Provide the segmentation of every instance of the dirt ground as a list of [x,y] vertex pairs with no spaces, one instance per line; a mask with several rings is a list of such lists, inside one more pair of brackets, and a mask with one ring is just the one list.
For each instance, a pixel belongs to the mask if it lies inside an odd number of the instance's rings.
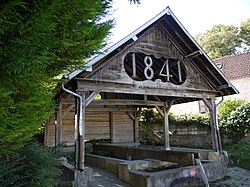
[[224,178],[218,181],[214,182],[209,185],[212,187],[250,187],[250,171],[237,167],[229,167],[227,171],[227,176]]

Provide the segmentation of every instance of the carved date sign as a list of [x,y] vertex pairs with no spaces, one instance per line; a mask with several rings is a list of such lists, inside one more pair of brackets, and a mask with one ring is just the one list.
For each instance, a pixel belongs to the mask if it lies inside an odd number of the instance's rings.
[[184,65],[181,61],[177,59],[167,58],[162,57],[160,58],[156,58],[152,55],[147,55],[143,53],[138,53],[128,52],[124,59],[124,65],[126,73],[134,80],[139,81],[151,80],[154,81],[158,79],[159,79],[163,82],[170,82],[176,85],[180,85],[184,83],[186,79],[186,69]]

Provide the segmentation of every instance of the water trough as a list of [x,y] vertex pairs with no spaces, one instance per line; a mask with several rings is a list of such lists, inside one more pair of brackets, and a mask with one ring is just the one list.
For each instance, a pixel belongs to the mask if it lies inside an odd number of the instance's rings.
[[162,147],[146,146],[122,145],[101,144],[94,146],[94,152],[102,151],[103,152],[109,153],[110,156],[104,156],[93,154],[86,154],[86,163],[106,170],[115,174],[120,179],[128,183],[133,186],[148,187],[183,186],[190,186],[192,185],[197,186],[198,182],[202,186],[209,186],[209,182],[220,179],[226,176],[227,154],[218,154],[210,150],[205,150],[181,148],[172,148],[169,150],[163,150]]

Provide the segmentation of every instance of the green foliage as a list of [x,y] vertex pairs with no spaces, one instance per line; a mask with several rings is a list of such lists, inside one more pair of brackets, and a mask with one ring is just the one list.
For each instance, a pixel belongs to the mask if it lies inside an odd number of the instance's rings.
[[163,119],[160,113],[158,112],[154,109],[150,109],[144,108],[141,113],[140,121],[142,121],[148,123],[158,123],[162,122],[162,118]]
[[153,145],[157,146],[159,145],[163,145],[163,139],[162,135],[159,134],[154,132],[154,129],[150,128],[148,124],[146,124],[140,123],[139,128],[140,140],[142,144],[149,145]]
[[229,99],[228,99],[220,105],[219,110],[219,123],[221,131],[224,134],[231,138],[233,142],[238,142],[243,138],[245,137],[248,132],[249,134],[250,128],[250,103],[244,100],[234,99],[235,100]]
[[22,164],[23,160],[22,158],[16,157],[10,160],[6,161],[6,158],[1,158],[0,156],[0,186],[3,187],[16,186],[14,187],[24,186],[24,181],[29,177],[25,174],[22,174],[23,171],[25,166]]
[[[161,128],[162,130],[163,118],[159,112],[158,112],[154,109],[143,109],[141,113],[140,121],[139,123],[140,139],[143,144],[156,145],[162,145],[163,143],[163,137],[161,133],[157,132],[157,130],[155,129]],[[172,112],[168,114],[170,126],[175,125],[180,127],[197,126],[210,128],[210,119],[208,114],[202,115],[201,114],[175,115]]]
[[250,34],[250,18],[245,21],[241,23],[240,30],[240,37],[243,43],[247,45],[249,50],[250,45],[250,36],[249,38]]
[[225,130],[227,135],[234,141],[232,142],[238,142],[247,135],[250,131],[250,103],[244,103],[235,110],[236,111],[231,112],[230,116],[227,118],[226,123],[227,123],[226,130]]
[[240,99],[232,99],[230,98],[220,104],[218,108],[218,111],[220,118],[227,117],[231,114],[232,111],[236,110],[236,108],[240,106],[244,103],[246,102],[246,100]]
[[[174,115],[173,113],[169,113],[168,115],[169,119],[169,123],[174,125],[189,126],[193,125],[204,126],[202,127],[206,126],[209,127],[210,125],[210,118],[208,114],[192,114],[194,113],[179,115]],[[141,116],[140,121],[142,121],[144,123],[150,124],[154,124],[156,123],[160,124],[163,122],[163,118],[161,114],[155,110],[153,109],[143,109],[141,113]]]
[[38,144],[39,143],[31,142],[27,144],[21,149],[20,149],[18,154],[16,154],[9,158],[5,158],[2,154],[0,161],[0,187],[15,186],[55,186],[55,179],[60,173],[60,172],[57,160],[55,159],[56,157],[53,151],[45,148]]
[[228,152],[229,158],[232,164],[237,165],[243,168],[250,170],[250,142],[247,142],[243,143],[231,144],[224,149]]
[[195,114],[191,113],[190,114],[178,115],[176,116],[172,114],[173,117],[170,117],[170,124],[172,124],[184,126],[192,126],[192,125],[196,126],[209,127],[210,125],[210,118],[208,114],[203,115],[199,114]]
[[238,51],[237,50],[241,45],[241,41],[238,34],[239,32],[239,28],[232,26],[219,25],[215,25],[209,30],[205,33],[196,35],[195,38],[199,44],[204,50],[208,55],[210,57],[213,59],[229,55],[234,54]]
[[105,44],[104,39],[107,36],[112,25],[112,20],[103,19],[108,13],[109,8],[111,4],[111,0],[75,0],[67,1],[53,0],[49,1],[45,0],[32,1],[24,0],[15,0],[9,1],[3,0],[0,5],[0,21],[1,25],[0,32],[0,102],[2,103],[0,107],[0,144],[2,151],[8,154],[23,146],[33,135],[39,132],[41,126],[49,117],[56,106],[53,101],[54,89],[59,80],[54,77],[64,72],[83,65],[85,61],[85,59],[98,52],[101,47]]

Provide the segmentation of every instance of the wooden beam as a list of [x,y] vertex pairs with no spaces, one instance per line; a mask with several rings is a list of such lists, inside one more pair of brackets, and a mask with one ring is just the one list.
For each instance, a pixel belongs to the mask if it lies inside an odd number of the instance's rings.
[[155,107],[157,110],[162,116],[163,118],[164,116],[164,112],[162,110],[159,106],[155,105]]
[[86,110],[88,113],[89,111],[96,112],[135,112],[136,110],[136,108],[118,108],[120,107],[116,108],[112,108],[102,107],[96,108],[98,107],[93,108],[91,107],[87,107]]
[[70,104],[72,105],[69,105],[67,109],[63,111],[62,116],[63,119],[75,106],[75,104]]
[[102,99],[100,100],[96,100],[92,101],[92,104],[91,102],[90,106],[103,105],[120,105],[125,106],[123,105],[128,105],[133,106],[131,105],[140,106],[155,106],[155,105],[159,106],[163,106],[163,103],[162,102],[154,101],[137,100],[121,99]]
[[74,104],[75,104],[75,98],[73,97],[74,98],[62,99],[61,101],[63,105],[69,104],[67,105]]
[[219,90],[225,89],[229,87],[231,87],[227,84],[223,84],[225,85],[217,86],[216,89]]
[[134,121],[135,121],[135,117],[131,114],[128,112],[126,112],[127,115]]
[[211,99],[206,99],[208,98],[203,97],[203,99],[202,99],[205,104],[209,109],[210,110],[212,111],[213,109],[212,103]]
[[100,92],[98,91],[93,91],[90,96],[86,99],[86,107],[89,105]]
[[178,88],[169,86],[171,87],[167,88],[169,87],[160,88],[152,87],[152,88],[134,85],[133,85],[129,88],[125,86],[119,85],[110,85],[104,82],[98,82],[98,81],[94,84],[83,81],[79,84],[79,90],[87,91],[100,89],[99,90],[102,92],[122,93],[124,94],[128,93],[129,94],[138,94],[143,95],[145,94],[155,96],[163,96],[176,97],[180,97],[187,98],[185,97],[196,98],[200,98],[204,97],[204,93],[208,97],[214,97],[219,94],[217,93],[219,92],[211,90],[193,89],[181,86]]
[[174,100],[170,100],[172,101],[168,102],[166,109],[167,113],[168,113],[170,109],[174,102]]
[[154,97],[157,101],[162,102],[160,98],[158,96],[154,96]]

